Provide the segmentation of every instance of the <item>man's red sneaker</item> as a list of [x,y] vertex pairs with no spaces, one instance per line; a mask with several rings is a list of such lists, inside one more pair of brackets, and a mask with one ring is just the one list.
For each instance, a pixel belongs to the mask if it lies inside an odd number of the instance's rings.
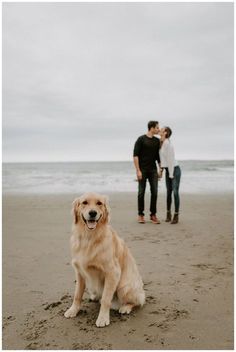
[[143,215],[140,215],[138,218],[138,222],[142,224],[146,223],[145,222],[145,219]]
[[152,215],[151,214],[150,219],[153,224],[160,224],[160,222],[158,218],[157,219],[156,215]]

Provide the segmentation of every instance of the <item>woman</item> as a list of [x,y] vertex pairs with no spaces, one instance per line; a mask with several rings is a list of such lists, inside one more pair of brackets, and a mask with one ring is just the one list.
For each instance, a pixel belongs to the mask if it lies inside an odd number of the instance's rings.
[[[166,172],[165,174],[167,193],[167,213],[166,222],[171,222],[172,225],[178,223],[179,217],[179,208],[180,204],[179,193],[179,187],[181,175],[181,170],[176,160],[175,159],[174,148],[170,140],[170,136],[172,135],[172,131],[169,127],[165,127],[160,130],[161,144],[160,154],[161,166],[160,177],[162,177],[162,172],[164,168]],[[171,220],[171,210],[172,196],[172,192],[174,193],[174,197],[175,211],[172,221]]]

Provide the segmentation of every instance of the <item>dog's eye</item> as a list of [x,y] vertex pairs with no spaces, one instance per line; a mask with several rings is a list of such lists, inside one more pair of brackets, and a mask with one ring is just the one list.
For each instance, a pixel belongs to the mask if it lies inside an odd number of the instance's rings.
[[87,201],[83,201],[82,203],[83,205],[87,205],[89,203]]
[[97,204],[98,205],[102,205],[102,202],[98,201]]

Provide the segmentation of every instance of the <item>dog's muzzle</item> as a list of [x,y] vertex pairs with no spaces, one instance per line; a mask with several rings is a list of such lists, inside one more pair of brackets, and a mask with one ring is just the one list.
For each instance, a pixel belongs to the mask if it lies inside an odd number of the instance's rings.
[[96,228],[99,221],[101,217],[101,214],[99,217],[99,215],[96,211],[90,210],[88,214],[88,218],[86,219],[84,215],[82,215],[83,221],[84,221],[86,225],[89,230],[94,230]]

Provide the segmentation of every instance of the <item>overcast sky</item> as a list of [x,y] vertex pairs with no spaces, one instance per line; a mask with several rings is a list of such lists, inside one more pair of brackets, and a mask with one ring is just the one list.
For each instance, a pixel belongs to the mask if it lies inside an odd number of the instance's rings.
[[233,159],[233,3],[3,3],[3,161],[118,160],[132,160],[133,145],[138,136],[146,133],[148,120],[157,120],[163,125],[169,125],[172,129],[177,159]]

